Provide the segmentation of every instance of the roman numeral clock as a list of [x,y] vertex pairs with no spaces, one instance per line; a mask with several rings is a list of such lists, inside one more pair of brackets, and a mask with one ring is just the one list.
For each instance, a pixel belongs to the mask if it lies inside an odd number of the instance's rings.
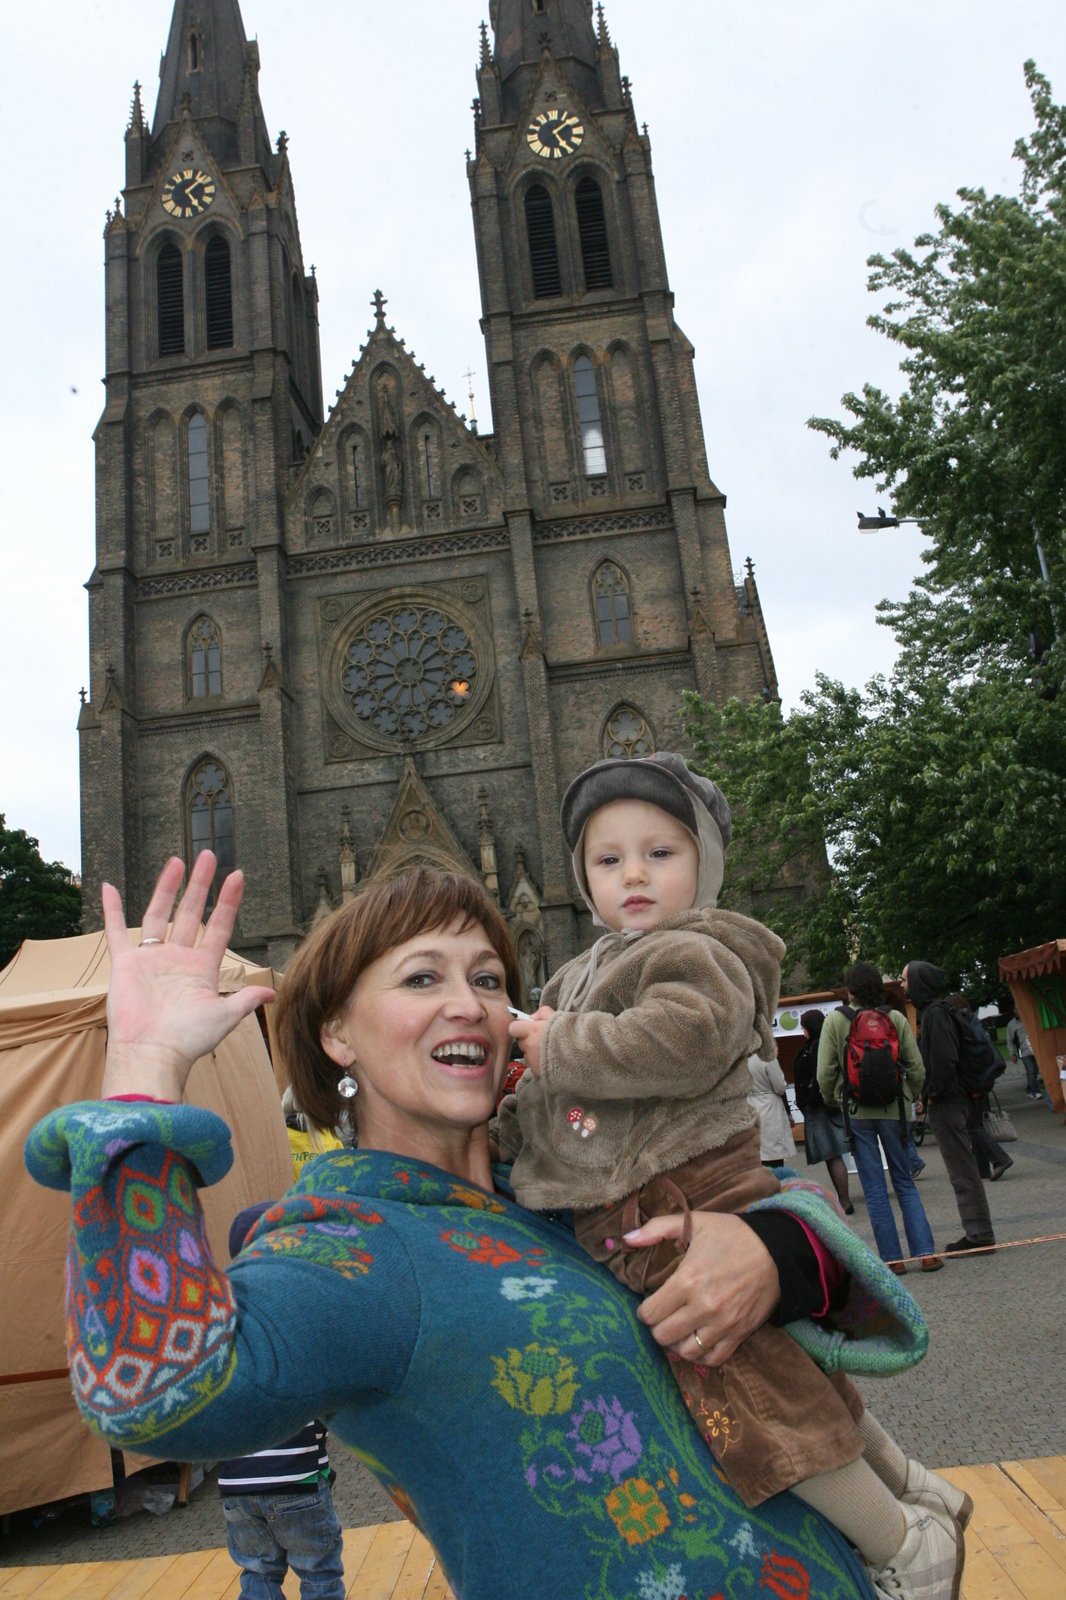
[[173,217],[184,220],[202,214],[212,203],[216,190],[215,181],[209,173],[199,169],[187,168],[174,173],[167,180],[162,190],[161,201],[164,209]]
[[526,135],[527,143],[534,154],[545,160],[560,159],[575,152],[583,142],[585,131],[584,126],[576,115],[563,107],[554,106],[537,113],[528,126]]

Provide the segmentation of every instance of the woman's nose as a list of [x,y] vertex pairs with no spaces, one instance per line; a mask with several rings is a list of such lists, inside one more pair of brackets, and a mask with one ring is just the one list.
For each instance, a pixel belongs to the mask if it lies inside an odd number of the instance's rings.
[[465,980],[458,980],[449,987],[445,1003],[448,1013],[453,1016],[478,1018],[485,1015],[486,1009],[484,996],[480,990],[473,987]]

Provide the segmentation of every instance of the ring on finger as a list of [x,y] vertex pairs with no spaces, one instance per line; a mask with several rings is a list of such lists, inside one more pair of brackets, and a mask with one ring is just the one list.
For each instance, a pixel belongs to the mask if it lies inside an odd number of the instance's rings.
[[706,1348],[699,1334],[698,1330],[694,1330],[692,1335],[696,1343],[701,1351],[705,1351]]
[[140,942],[140,946],[158,945],[164,942],[161,938],[151,937],[145,937]]

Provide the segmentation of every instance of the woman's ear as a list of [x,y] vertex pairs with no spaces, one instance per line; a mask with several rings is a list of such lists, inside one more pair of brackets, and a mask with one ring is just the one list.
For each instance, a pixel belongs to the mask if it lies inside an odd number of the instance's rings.
[[346,1068],[352,1067],[355,1060],[355,1053],[340,1031],[341,1023],[339,1018],[334,1018],[320,1029],[320,1044],[326,1055],[337,1065]]

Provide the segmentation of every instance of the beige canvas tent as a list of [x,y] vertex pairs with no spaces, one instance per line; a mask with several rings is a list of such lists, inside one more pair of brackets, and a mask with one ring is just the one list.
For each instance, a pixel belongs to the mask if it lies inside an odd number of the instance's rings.
[[[99,1095],[102,1074],[109,961],[102,933],[54,941],[27,941],[0,975],[0,1342],[0,1514],[112,1486],[110,1450],[87,1431],[74,1405],[65,1366],[63,1290],[69,1200],[31,1182],[22,1161],[25,1137],[38,1118],[62,1104]],[[278,1091],[260,1026],[253,1015],[192,1070],[187,1099],[220,1113],[234,1133],[235,1163],[227,1177],[201,1194],[215,1259],[226,1263],[229,1221],[244,1206],[280,1195],[291,1185],[292,1167]],[[220,986],[229,992],[248,983],[273,985],[276,975],[227,952]]]

